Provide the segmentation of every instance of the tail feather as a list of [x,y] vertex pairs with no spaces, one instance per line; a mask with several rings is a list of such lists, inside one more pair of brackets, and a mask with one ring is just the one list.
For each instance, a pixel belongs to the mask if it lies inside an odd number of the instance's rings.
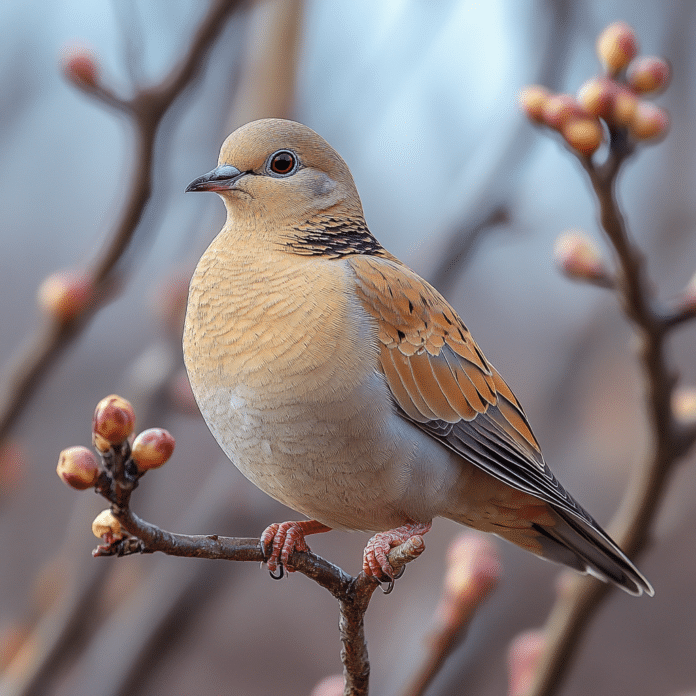
[[654,590],[649,582],[607,534],[597,525],[591,526],[567,512],[554,508],[552,513],[556,521],[556,525],[532,525],[540,535],[539,541],[543,549],[543,556],[551,560],[570,566],[581,572],[588,573],[606,582],[611,582],[630,594],[640,596],[644,592],[650,596],[654,596]]

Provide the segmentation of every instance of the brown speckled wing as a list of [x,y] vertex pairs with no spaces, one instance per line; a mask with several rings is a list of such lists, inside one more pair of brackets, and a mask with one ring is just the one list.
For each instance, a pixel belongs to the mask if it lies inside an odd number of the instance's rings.
[[355,274],[357,295],[364,308],[377,321],[381,367],[400,413],[442,444],[509,485],[569,511],[593,525],[593,520],[566,492],[546,465],[521,405],[495,368],[487,361],[458,315],[435,289],[396,259],[357,254],[347,259]]

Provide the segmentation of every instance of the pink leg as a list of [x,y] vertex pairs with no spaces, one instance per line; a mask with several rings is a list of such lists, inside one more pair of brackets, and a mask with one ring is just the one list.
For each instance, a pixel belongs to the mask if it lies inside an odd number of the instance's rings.
[[432,522],[424,523],[411,522],[407,524],[386,532],[381,532],[373,536],[367,543],[363,556],[363,572],[369,576],[373,576],[378,579],[393,579],[394,571],[388,560],[389,551],[413,537],[423,535],[431,529]]
[[278,565],[282,564],[290,573],[294,571],[289,565],[289,558],[293,551],[310,551],[305,541],[305,535],[330,531],[330,528],[314,520],[305,520],[303,521],[291,521],[271,524],[266,528],[261,536],[261,543],[264,553],[267,557],[268,568],[273,574],[277,569]]

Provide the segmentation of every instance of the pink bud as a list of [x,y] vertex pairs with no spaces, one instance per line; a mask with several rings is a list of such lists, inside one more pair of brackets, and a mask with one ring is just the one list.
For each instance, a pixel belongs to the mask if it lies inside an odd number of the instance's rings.
[[545,635],[542,630],[531,630],[521,634],[514,638],[508,651],[509,692],[507,696],[527,696],[531,686],[546,643]]
[[94,486],[99,475],[99,463],[95,454],[90,450],[85,447],[79,446],[75,446],[64,450],[60,453],[59,462],[57,466],[57,472],[60,478],[68,485],[78,490],[84,490]]
[[543,109],[550,95],[549,91],[545,87],[537,85],[533,85],[525,88],[520,92],[519,99],[519,104],[529,118],[537,123],[543,121]]
[[95,444],[101,451],[105,451],[111,445],[118,445],[125,441],[133,431],[135,426],[135,414],[132,406],[128,401],[117,395],[111,395],[101,400],[96,407],[93,419],[93,432]]
[[639,94],[648,94],[666,88],[670,80],[671,74],[669,63],[665,60],[661,58],[653,56],[641,56],[632,61],[629,66],[627,72],[626,77],[628,85]]
[[665,134],[669,126],[669,116],[665,110],[649,102],[643,101],[639,101],[636,109],[631,120],[628,124],[629,130],[632,136],[639,140],[647,140]]
[[541,117],[544,124],[554,129],[561,130],[570,120],[579,116],[586,116],[588,115],[580,104],[575,100],[573,96],[566,94],[555,94],[549,96],[543,105]]
[[618,86],[616,82],[606,77],[594,77],[583,84],[577,94],[577,101],[591,114],[596,117],[607,118],[611,113],[613,102],[613,98]]
[[174,450],[175,444],[175,439],[167,430],[159,428],[151,428],[140,433],[135,439],[132,445],[131,455],[137,466],[138,470],[142,472],[162,466],[171,456]]
[[68,79],[79,87],[86,88],[97,86],[99,78],[99,69],[94,52],[90,49],[83,46],[69,46],[64,49],[62,59],[63,72]]
[[311,696],[342,696],[344,692],[344,678],[340,675],[334,675],[323,679],[315,686],[310,695]]
[[635,117],[636,111],[640,103],[635,94],[631,90],[619,85],[614,96],[610,115],[607,118],[607,122],[611,125],[623,128],[629,126]]
[[450,625],[456,624],[472,614],[475,608],[496,588],[502,574],[502,567],[497,546],[493,540],[478,534],[466,531],[459,534],[450,545],[447,558],[447,568],[441,597],[436,613],[442,623]]
[[637,37],[634,31],[627,23],[620,21],[608,26],[597,39],[596,48],[598,56],[610,75],[614,75],[627,66],[638,53]]
[[38,290],[38,301],[40,306],[46,314],[60,321],[66,322],[80,315],[92,298],[94,290],[93,281],[90,275],[83,271],[57,271],[43,280]]
[[573,278],[584,280],[606,280],[607,274],[601,255],[592,241],[582,232],[573,231],[562,234],[557,238],[554,249],[554,254],[557,264],[565,274]]

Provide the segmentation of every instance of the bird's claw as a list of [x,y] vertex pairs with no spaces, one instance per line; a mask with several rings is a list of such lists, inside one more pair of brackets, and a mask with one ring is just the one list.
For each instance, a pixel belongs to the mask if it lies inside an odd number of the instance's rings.
[[294,572],[289,563],[290,555],[295,551],[310,551],[304,539],[305,530],[302,522],[284,522],[279,524],[275,523],[268,526],[261,535],[260,542],[261,549],[271,575],[275,579],[281,579],[285,572]]
[[422,535],[429,531],[431,523],[420,523],[410,522],[402,526],[389,531],[376,534],[369,540],[365,548],[363,558],[363,572],[367,575],[383,581],[388,582],[400,576],[404,568],[396,575],[389,561],[389,554],[391,549],[402,544],[412,537]]
[[278,575],[274,574],[273,570],[269,569],[269,573],[271,578],[275,580],[281,580],[284,576],[284,566],[281,562],[277,566]]
[[386,583],[387,587],[386,589],[381,585],[385,584],[381,581],[377,581],[380,583],[380,588],[384,595],[388,595],[393,591],[395,584],[395,580],[401,578],[405,571],[405,566],[404,564],[390,580]]

